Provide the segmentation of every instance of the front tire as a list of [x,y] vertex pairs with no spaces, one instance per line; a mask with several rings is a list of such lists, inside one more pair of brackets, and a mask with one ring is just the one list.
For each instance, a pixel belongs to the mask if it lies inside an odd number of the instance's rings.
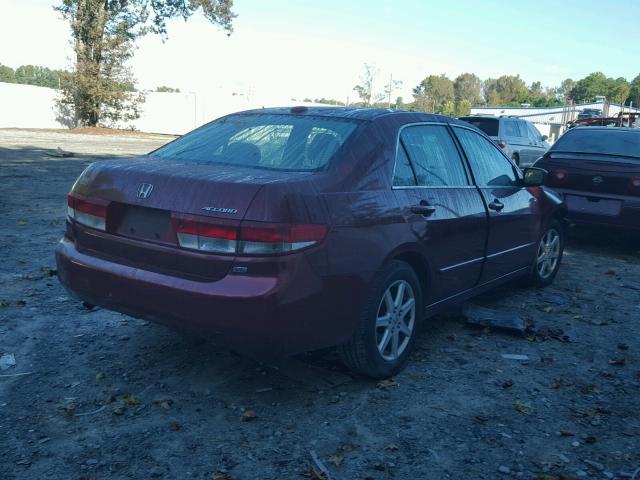
[[418,325],[421,319],[423,307],[420,283],[414,270],[406,262],[392,261],[374,279],[358,326],[351,339],[339,347],[339,353],[344,363],[354,372],[377,379],[388,378],[398,373],[404,366],[414,346]]
[[554,220],[545,229],[539,241],[532,267],[526,282],[528,286],[541,288],[550,285],[553,281],[559,269],[563,255],[565,235],[565,230],[560,222]]

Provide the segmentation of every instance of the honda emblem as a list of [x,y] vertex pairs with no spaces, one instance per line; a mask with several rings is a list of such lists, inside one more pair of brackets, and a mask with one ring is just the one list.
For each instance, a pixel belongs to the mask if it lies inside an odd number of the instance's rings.
[[153,189],[153,184],[147,183],[141,183],[138,188],[137,193],[137,198],[143,199],[147,199],[150,195]]
[[602,183],[603,182],[603,178],[600,176],[594,176],[592,179],[593,183],[598,184]]

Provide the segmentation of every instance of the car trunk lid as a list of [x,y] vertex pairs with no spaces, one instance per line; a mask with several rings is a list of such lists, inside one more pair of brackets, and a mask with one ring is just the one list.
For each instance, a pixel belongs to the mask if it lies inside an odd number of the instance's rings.
[[552,152],[544,157],[539,165],[550,172],[549,181],[551,186],[565,189],[574,190],[596,195],[640,195],[640,191],[633,182],[640,180],[640,161],[614,156],[573,153]]
[[[100,162],[92,165],[83,173],[74,186],[69,201],[71,216],[75,216],[75,238],[77,247],[95,256],[161,273],[202,280],[216,280],[227,274],[237,255],[241,223],[259,191],[265,186],[286,185],[297,177],[309,177],[310,173],[273,171],[238,166],[187,164],[162,159],[144,158]],[[280,225],[269,224],[270,232],[258,231],[254,222],[243,230],[256,242],[243,244],[246,251],[263,251],[265,246],[272,248],[266,253],[281,253],[271,244],[265,242],[291,239],[292,244],[301,245],[307,235],[322,236],[323,232],[311,231],[283,231]],[[281,210],[271,215],[269,205],[262,205],[260,221],[268,222],[292,220],[282,216]],[[268,199],[275,204],[282,204],[284,200],[277,200],[286,193],[286,189],[271,188]]]

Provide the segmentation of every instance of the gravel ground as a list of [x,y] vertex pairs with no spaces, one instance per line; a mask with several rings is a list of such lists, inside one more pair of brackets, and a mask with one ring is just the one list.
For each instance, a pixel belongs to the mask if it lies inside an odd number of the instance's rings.
[[[67,479],[172,478],[218,479],[496,479],[632,478],[640,465],[640,238],[612,232],[572,230],[562,268],[553,286],[543,291],[506,287],[478,299],[477,304],[520,314],[532,326],[527,336],[473,327],[456,310],[428,321],[409,367],[394,380],[378,383],[350,376],[332,352],[317,352],[275,365],[265,365],[212,346],[202,339],[184,337],[157,325],[100,309],[88,310],[70,298],[55,278],[53,249],[63,232],[67,190],[86,164],[104,156],[143,153],[168,140],[158,136],[119,137],[0,129],[0,249],[0,352],[6,364],[12,353],[16,363],[0,371],[0,479],[62,478]],[[49,156],[58,147],[76,154],[66,159]],[[528,355],[528,360],[503,359],[502,354]]]

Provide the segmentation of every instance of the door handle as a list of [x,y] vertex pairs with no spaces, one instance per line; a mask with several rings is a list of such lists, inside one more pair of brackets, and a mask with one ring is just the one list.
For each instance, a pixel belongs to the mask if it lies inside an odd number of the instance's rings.
[[430,204],[424,200],[422,200],[419,205],[412,206],[410,209],[412,213],[419,214],[424,216],[428,216],[432,215],[435,211],[436,207]]
[[495,199],[490,203],[488,204],[488,208],[495,211],[500,211],[504,208],[504,204],[497,199]]

